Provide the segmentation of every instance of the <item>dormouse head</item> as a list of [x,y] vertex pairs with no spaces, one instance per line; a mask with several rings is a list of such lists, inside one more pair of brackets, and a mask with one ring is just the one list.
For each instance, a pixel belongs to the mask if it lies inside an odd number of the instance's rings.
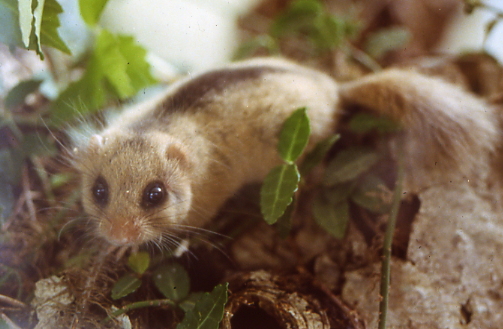
[[81,174],[82,184],[82,198],[84,209],[93,224],[97,235],[116,245],[139,245],[147,242],[162,243],[164,239],[170,242],[170,232],[183,224],[191,206],[192,198],[190,176],[190,165],[182,145],[171,137],[161,133],[156,133],[145,136],[117,132],[92,136],[86,146],[78,151],[76,165]]

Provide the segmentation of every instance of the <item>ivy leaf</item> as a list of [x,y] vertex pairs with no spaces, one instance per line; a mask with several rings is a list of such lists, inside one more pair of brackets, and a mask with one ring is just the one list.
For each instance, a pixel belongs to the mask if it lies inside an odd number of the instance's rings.
[[105,7],[108,1],[109,0],[79,0],[80,13],[83,19],[87,24],[91,26],[95,26],[98,22]]
[[287,207],[292,201],[293,195],[297,190],[300,179],[300,175],[295,164],[285,164],[276,167],[271,170],[264,180],[260,194],[260,203],[263,216],[267,223],[271,225],[275,223],[279,217],[283,215]]
[[156,82],[150,73],[150,65],[145,61],[146,51],[141,47],[136,45],[133,38],[124,36],[116,36],[105,30],[101,30],[100,34],[96,40],[95,50],[90,59],[85,72],[81,79],[73,83],[64,91],[52,105],[51,114],[51,123],[59,125],[75,117],[95,112],[105,105],[108,98],[118,98],[122,100],[132,96],[141,89]]
[[340,183],[349,181],[357,177],[372,167],[378,161],[378,155],[373,151],[365,148],[355,147],[356,148],[351,148],[341,151],[328,165],[326,170],[324,184],[330,186]]
[[119,279],[115,284],[112,289],[112,293],[111,295],[112,299],[116,300],[126,296],[135,291],[140,287],[141,281],[136,275],[132,273],[128,273]]
[[383,181],[378,177],[374,175],[368,175],[360,182],[355,190],[351,195],[351,199],[358,205],[372,212],[380,214],[388,213],[390,209],[393,196],[393,192],[389,190]]
[[148,269],[150,262],[150,255],[146,252],[137,252],[132,254],[131,254],[128,259],[128,264],[131,269],[138,274],[141,275]]
[[373,130],[375,130],[381,133],[390,133],[400,131],[401,129],[400,125],[386,117],[379,117],[369,114],[365,113],[361,113],[354,116],[351,120],[349,124],[351,130],[358,133],[367,133]]
[[176,329],[218,329],[221,321],[223,317],[225,304],[227,303],[227,299],[228,283],[222,284],[216,286],[211,293],[205,293],[195,305],[193,309],[187,312],[182,322],[177,325]]
[[21,82],[14,87],[10,90],[5,98],[4,104],[7,109],[14,109],[20,105],[24,104],[26,97],[37,90],[42,82],[42,80],[36,79],[26,80]]
[[173,263],[169,265],[165,265],[161,267],[155,271],[153,277],[154,283],[161,293],[167,298],[176,301],[180,301],[187,297],[190,289],[190,280],[188,274],[183,266],[177,263]]
[[349,205],[346,199],[336,204],[335,205],[321,195],[314,200],[313,207],[313,214],[317,223],[327,232],[338,239],[344,238],[349,220]]
[[311,171],[315,166],[322,162],[322,161],[335,142],[340,138],[340,134],[329,136],[329,137],[317,143],[313,150],[308,153],[302,163],[300,169],[301,175],[305,175]]
[[279,138],[278,149],[279,153],[283,160],[289,163],[293,163],[302,153],[308,142],[310,133],[309,119],[306,113],[306,108],[299,108],[291,114],[289,118],[284,123]]

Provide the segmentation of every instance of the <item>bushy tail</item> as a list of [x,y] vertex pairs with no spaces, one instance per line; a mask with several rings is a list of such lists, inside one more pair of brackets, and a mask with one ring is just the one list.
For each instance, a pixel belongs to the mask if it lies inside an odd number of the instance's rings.
[[406,169],[405,187],[409,190],[416,191],[438,182],[478,179],[480,172],[487,170],[490,155],[494,152],[499,138],[496,119],[493,108],[461,88],[446,82],[438,78],[428,77],[411,70],[391,69],[342,85],[340,94],[343,105],[357,106],[374,113],[388,117],[401,124],[404,130],[402,142]]

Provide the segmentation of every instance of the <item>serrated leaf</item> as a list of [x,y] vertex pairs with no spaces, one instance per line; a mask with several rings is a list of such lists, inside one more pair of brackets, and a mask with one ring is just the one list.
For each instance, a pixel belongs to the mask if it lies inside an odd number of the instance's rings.
[[340,183],[349,181],[357,177],[372,167],[378,161],[378,155],[373,151],[365,148],[357,147],[353,147],[342,151],[328,164],[325,175],[324,184],[330,186]]
[[32,0],[17,0],[18,10],[19,27],[21,32],[22,39],[23,45],[24,43],[25,48],[28,48],[30,43],[30,39],[32,31],[33,14],[32,7]]
[[144,273],[148,268],[150,264],[150,255],[146,252],[138,252],[131,254],[129,258],[128,259],[128,266],[135,272],[140,275]]
[[411,33],[407,30],[402,27],[393,27],[391,28],[382,29],[370,35],[366,43],[365,50],[366,48],[366,53],[375,58],[380,58],[387,53],[391,51],[399,49],[404,48],[411,39]]
[[111,295],[112,299],[116,300],[126,296],[135,291],[139,288],[141,284],[141,280],[132,273],[128,273],[119,279],[115,284],[112,289],[112,293]]
[[261,201],[260,202],[262,214],[267,223],[271,225],[275,223],[279,217],[283,215],[287,207],[292,201],[294,193],[297,191],[300,179],[300,175],[295,164],[289,165],[287,164],[274,167],[264,180],[260,194]]
[[389,133],[396,132],[402,130],[399,124],[386,117],[379,117],[369,114],[365,113],[361,113],[354,116],[351,120],[349,124],[351,130],[358,133],[366,133],[375,130],[382,133]]
[[147,52],[144,48],[140,47],[133,37],[128,36],[118,35],[118,43],[120,51],[127,64],[126,71],[130,79],[131,84],[133,88],[133,93],[127,97],[131,96],[143,88],[155,83],[156,81],[150,73],[150,65],[145,59],[147,55]]
[[303,176],[310,172],[316,165],[320,164],[328,152],[336,141],[340,138],[339,134],[329,136],[329,137],[317,143],[313,150],[308,153],[305,158],[300,167],[300,171],[302,176]]
[[313,206],[313,214],[316,221],[326,232],[339,239],[344,238],[349,220],[349,205],[347,200],[334,204],[330,202],[322,196],[318,196],[314,201]]
[[45,3],[43,7],[43,11],[40,34],[39,33],[40,42],[45,45],[52,47],[61,51],[67,54],[71,54],[70,50],[66,44],[61,38],[58,29],[60,26],[59,14],[63,12],[61,5],[55,0],[45,0]]
[[105,7],[108,1],[109,0],[79,0],[80,13],[83,19],[87,24],[91,26],[95,26],[98,22]]
[[177,263],[173,263],[171,264],[162,266],[154,272],[153,279],[156,286],[163,295],[167,298],[175,301],[179,301],[185,298],[188,294],[190,290],[190,279],[187,272],[183,266]]
[[278,151],[283,160],[289,163],[292,163],[301,155],[309,140],[310,130],[309,119],[306,113],[306,108],[299,108],[290,115],[283,125],[281,130],[278,145]]
[[205,293],[196,304],[193,309],[186,313],[182,322],[177,325],[176,329],[218,329],[221,321],[223,317],[225,304],[227,303],[227,297],[228,283],[222,284],[216,286],[211,293]]
[[134,94],[134,90],[131,82],[132,80],[127,72],[128,63],[127,61],[121,52],[121,39],[115,36],[107,30],[102,30],[97,39],[95,50],[95,55],[99,59],[104,78],[113,86],[116,92],[121,99],[124,99]]
[[358,205],[372,212],[380,214],[388,213],[390,209],[393,195],[393,192],[389,190],[383,181],[378,177],[374,175],[368,175],[359,183],[357,187],[351,195],[351,199]]
[[13,109],[23,104],[27,96],[37,90],[42,82],[42,80],[32,79],[26,80],[21,82],[14,87],[10,90],[5,98],[4,104],[7,109]]
[[116,36],[105,30],[102,30],[96,41],[95,51],[91,57],[82,78],[68,87],[51,106],[51,124],[60,125],[73,118],[95,112],[106,104],[107,99],[124,99],[132,96],[143,88],[155,82],[155,80],[150,73],[150,66],[145,60],[146,51],[135,43],[131,37]]

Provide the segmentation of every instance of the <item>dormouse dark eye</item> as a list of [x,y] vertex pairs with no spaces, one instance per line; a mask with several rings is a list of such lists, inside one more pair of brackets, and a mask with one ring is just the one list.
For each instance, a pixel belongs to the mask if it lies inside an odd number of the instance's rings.
[[107,204],[108,200],[109,191],[108,190],[108,185],[105,179],[101,176],[99,176],[96,180],[92,188],[92,193],[94,200],[97,204],[101,206],[105,206]]
[[162,204],[165,200],[167,196],[167,192],[165,187],[162,182],[157,181],[151,183],[145,188],[142,201],[142,206],[146,208],[150,208],[158,206]]

